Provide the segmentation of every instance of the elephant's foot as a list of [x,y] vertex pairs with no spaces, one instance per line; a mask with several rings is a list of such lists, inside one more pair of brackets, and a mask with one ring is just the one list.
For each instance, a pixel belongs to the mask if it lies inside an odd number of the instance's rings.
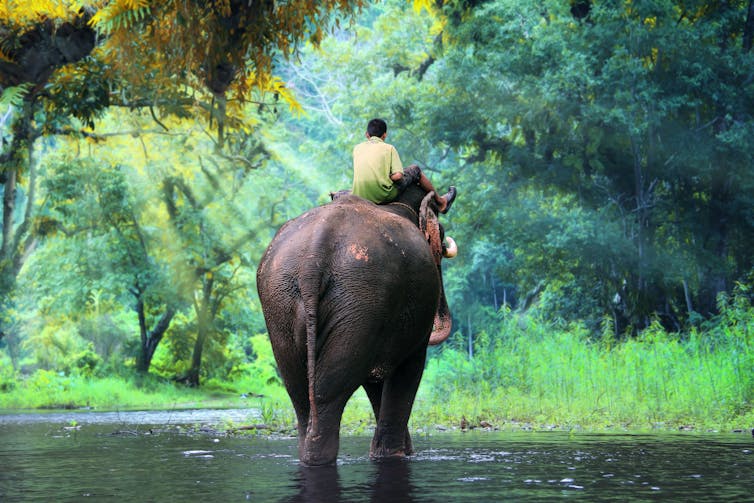
[[300,453],[300,463],[305,466],[309,467],[332,466],[336,466],[337,457],[332,457],[328,456],[324,457],[316,453],[310,452]]
[[319,436],[314,439],[304,439],[303,445],[299,451],[299,455],[301,464],[312,467],[321,466],[335,465],[337,460],[338,448],[338,437],[324,441]]
[[329,428],[326,430],[312,431],[311,422],[308,427],[299,440],[299,453],[300,461],[303,465],[312,467],[319,466],[326,466],[336,464],[339,445],[339,434],[338,429]]
[[414,454],[411,438],[407,430],[402,433],[392,433],[387,431],[387,429],[378,427],[373,438],[370,450],[370,459],[395,458],[401,458]]
[[301,464],[311,467],[322,466],[328,466],[335,465],[337,460],[338,446],[338,440],[326,442],[321,442],[321,437],[317,436],[316,438],[304,439],[303,446],[300,450],[299,455]]
[[409,455],[403,450],[391,451],[387,451],[382,449],[374,450],[374,449],[370,451],[370,460],[399,459],[405,458]]

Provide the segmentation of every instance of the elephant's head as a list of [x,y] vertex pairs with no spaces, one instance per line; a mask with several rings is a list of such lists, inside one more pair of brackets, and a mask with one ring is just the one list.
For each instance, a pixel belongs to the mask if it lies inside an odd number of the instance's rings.
[[393,204],[398,205],[404,205],[413,209],[417,224],[426,237],[436,263],[440,280],[441,288],[439,301],[432,332],[429,341],[429,345],[438,345],[449,337],[452,327],[452,320],[444,290],[441,264],[442,258],[453,258],[457,255],[458,249],[454,240],[450,237],[444,235],[444,229],[438,219],[438,212],[433,199],[434,193],[425,194],[417,187],[410,187],[403,192]]

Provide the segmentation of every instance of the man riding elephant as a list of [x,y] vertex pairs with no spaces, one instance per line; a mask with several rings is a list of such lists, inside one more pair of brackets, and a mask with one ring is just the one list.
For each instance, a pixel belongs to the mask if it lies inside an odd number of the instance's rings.
[[447,194],[440,196],[434,188],[431,182],[417,165],[413,164],[404,169],[399,155],[394,146],[385,142],[387,134],[387,125],[384,120],[376,118],[369,121],[366,133],[367,140],[355,146],[353,152],[353,194],[378,204],[384,204],[395,200],[399,193],[409,185],[417,184],[427,193],[434,193],[434,200],[440,213],[447,213],[456,196],[456,188],[451,186]]

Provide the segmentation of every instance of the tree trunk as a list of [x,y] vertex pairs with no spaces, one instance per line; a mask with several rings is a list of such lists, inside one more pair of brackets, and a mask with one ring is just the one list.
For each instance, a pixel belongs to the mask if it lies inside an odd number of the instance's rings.
[[16,183],[17,177],[17,169],[12,168],[5,173],[6,178],[4,183],[3,204],[3,221],[2,244],[0,248],[0,256],[5,263],[11,262],[8,260],[12,254],[13,232],[13,218],[15,210]]
[[203,349],[204,344],[207,338],[207,332],[206,327],[202,327],[200,323],[198,331],[193,353],[192,356],[192,363],[185,380],[188,385],[192,387],[200,387],[200,372]]
[[689,288],[687,280],[683,278],[682,283],[683,288],[685,303],[686,301],[687,314],[690,315],[694,312],[693,305]]
[[490,273],[490,282],[492,291],[493,301],[493,305],[496,313],[499,310],[499,306],[498,301],[497,294],[496,290],[495,277],[493,273]]
[[137,361],[137,371],[147,373],[151,365],[151,361],[157,348],[168,328],[176,312],[174,308],[168,307],[155,326],[151,331],[147,330],[143,300],[139,299],[136,308],[139,321],[141,341],[140,349]]
[[474,356],[473,345],[473,337],[471,317],[470,314],[467,314],[468,337],[468,352],[469,358],[473,358]]
[[[33,114],[33,105],[25,102],[22,114],[15,120],[12,127],[13,137],[7,151],[0,158],[0,171],[3,181],[2,224],[2,235],[0,245],[0,306],[9,298],[15,286],[17,277],[24,263],[35,247],[36,237],[31,231],[34,214],[36,175],[34,164],[33,148],[37,133],[32,130],[31,121]],[[28,183],[26,203],[22,221],[18,226],[14,225],[16,214],[16,201],[18,181],[18,176],[25,162],[28,172]]]
[[[707,260],[702,286],[702,299],[698,303],[700,312],[708,316],[717,313],[717,297],[720,292],[727,291],[730,285],[728,277],[730,273],[727,266],[730,244],[730,220],[732,216],[730,208],[730,193],[729,186],[730,182],[726,180],[713,188],[710,193],[709,214],[706,229],[705,248],[716,260]],[[741,273],[737,269],[735,273]]]
[[213,280],[210,274],[203,279],[202,296],[198,304],[194,304],[197,315],[197,323],[198,327],[196,340],[193,353],[191,366],[186,376],[185,380],[188,385],[194,387],[200,386],[200,372],[203,349],[203,347],[209,335],[213,319],[214,310],[211,307],[211,298],[213,286]]
[[626,313],[629,317],[629,323],[640,329],[649,325],[651,314],[656,311],[660,298],[660,293],[651,288],[652,280],[650,276],[652,258],[650,252],[654,239],[654,226],[652,222],[654,190],[657,179],[651,180],[650,169],[653,164],[653,156],[654,148],[653,141],[654,133],[651,128],[642,136],[630,134],[634,189],[633,198],[635,206],[632,213],[634,224],[633,238],[636,248],[636,265],[634,286],[635,290],[635,295],[625,297],[627,307]]

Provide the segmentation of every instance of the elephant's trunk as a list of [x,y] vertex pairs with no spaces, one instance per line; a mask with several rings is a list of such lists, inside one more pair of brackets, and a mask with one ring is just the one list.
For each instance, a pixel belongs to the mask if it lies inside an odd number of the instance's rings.
[[452,324],[450,317],[443,318],[437,313],[436,315],[432,333],[431,333],[428,345],[437,345],[445,341],[450,335]]
[[441,343],[449,337],[452,327],[452,321],[442,283],[442,273],[440,269],[441,284],[440,299],[428,345],[436,345]]

